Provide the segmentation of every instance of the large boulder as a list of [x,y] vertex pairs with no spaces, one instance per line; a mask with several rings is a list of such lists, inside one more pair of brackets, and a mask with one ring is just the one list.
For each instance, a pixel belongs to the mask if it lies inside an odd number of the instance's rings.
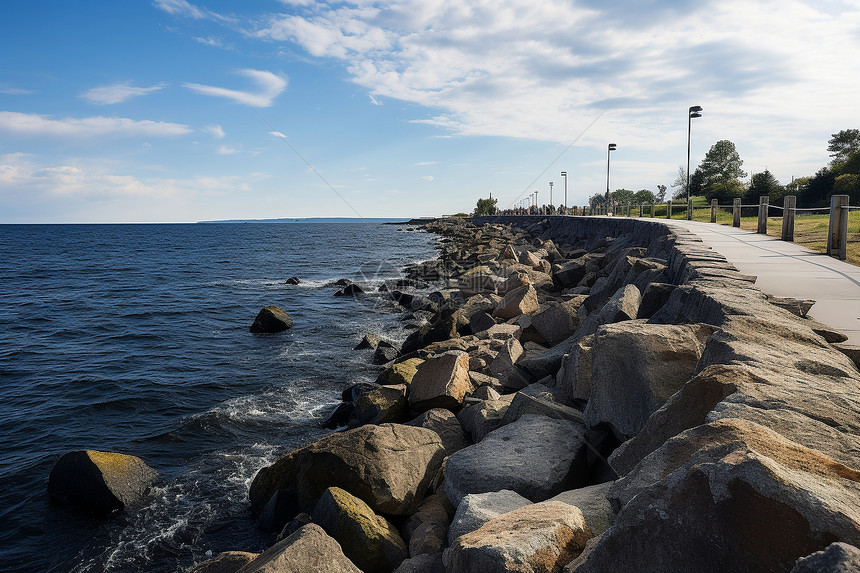
[[642,429],[650,415],[660,407],[694,375],[698,361],[702,354],[706,339],[717,329],[708,325],[655,325],[637,320],[602,326],[596,331],[592,352],[592,371],[589,400],[584,413],[587,426],[593,427],[606,422],[620,440],[626,440],[634,436]]
[[138,457],[116,453],[91,450],[80,450],[66,453],[59,458],[50,473],[48,481],[48,493],[52,499],[63,504],[77,506],[100,515],[108,515],[122,510],[127,506],[140,501],[157,478],[158,473]]
[[571,570],[580,573],[612,570],[621,573],[640,571],[643,562],[653,571],[789,571],[797,559],[824,548],[835,539],[856,545],[860,540],[860,473],[802,445],[790,441],[766,427],[740,419],[724,419],[688,430],[666,442],[610,488],[609,499],[618,510],[614,524],[580,562],[571,562]]
[[570,351],[564,358],[557,376],[557,386],[563,390],[569,401],[585,403],[590,398],[592,370],[592,352],[594,340],[594,335],[589,335],[582,338],[572,345]]
[[578,311],[585,297],[579,296],[563,302],[550,301],[541,306],[539,311],[531,317],[531,326],[551,345],[557,344],[573,335],[576,331],[579,325]]
[[395,386],[382,386],[359,395],[354,405],[354,414],[359,424],[379,424],[387,422],[399,422],[408,418],[409,412],[409,406],[406,396],[407,388],[404,384]]
[[466,395],[473,391],[474,387],[469,376],[469,356],[466,352],[458,351],[449,351],[437,356],[429,357],[419,365],[410,385],[408,397],[410,405],[417,410],[425,410],[438,407],[450,409],[459,407]]
[[258,313],[249,329],[253,333],[277,333],[289,329],[294,323],[287,313],[277,306],[272,305],[264,308]]
[[437,433],[428,429],[397,424],[366,425],[340,433],[329,435],[281,458],[274,464],[260,470],[253,480],[249,492],[252,509],[260,512],[277,490],[285,490],[295,497],[298,507],[305,512],[311,512],[323,491],[332,486],[339,487],[362,499],[376,512],[394,515],[401,515],[413,513],[427,493],[428,488],[439,470],[446,452]]
[[291,535],[276,543],[255,559],[241,569],[241,573],[280,573],[290,571],[301,571],[305,573],[361,573],[360,569],[353,564],[344,554],[339,544],[318,525],[309,524],[302,527]]
[[561,502],[548,501],[519,508],[489,521],[475,531],[459,537],[447,555],[447,569],[448,573],[499,572],[520,572],[525,573],[560,572],[563,567],[580,553],[592,535],[584,521],[582,514],[577,508]]
[[481,442],[465,448],[449,457],[445,467],[444,491],[453,505],[458,505],[465,495],[471,493],[482,493],[507,489],[514,491],[533,501],[542,501],[565,489],[571,478],[571,467],[584,441],[584,427],[573,422],[546,418],[541,416],[525,415],[515,422],[488,433]]
[[405,424],[411,426],[415,426],[425,428],[433,431],[438,434],[445,450],[446,455],[450,455],[466,446],[466,436],[463,428],[457,417],[449,410],[442,408],[433,408],[423,413]]
[[406,544],[395,527],[384,518],[375,514],[371,508],[360,499],[339,488],[333,487],[327,489],[322,495],[313,512],[313,522],[319,525],[339,543],[345,555],[356,565],[364,571],[390,572],[409,556]]
[[507,490],[500,491],[465,495],[457,508],[453,519],[448,531],[448,539],[449,545],[453,545],[458,537],[476,530],[489,521],[504,514],[532,503],[531,501],[515,492]]
[[513,393],[493,399],[487,399],[464,408],[457,414],[457,418],[462,428],[466,431],[473,442],[480,442],[487,434],[503,425],[504,416],[514,397]]
[[394,364],[382,372],[377,379],[377,383],[385,385],[397,385],[401,384],[410,385],[419,365],[424,361],[420,358],[410,358]]
[[506,293],[492,314],[500,319],[507,320],[523,314],[531,313],[537,311],[540,307],[536,291],[534,287],[529,284],[512,290]]
[[581,510],[586,523],[594,536],[602,535],[614,522],[615,514],[611,504],[607,497],[607,493],[614,482],[611,481],[563,492],[547,501],[560,501],[576,507]]

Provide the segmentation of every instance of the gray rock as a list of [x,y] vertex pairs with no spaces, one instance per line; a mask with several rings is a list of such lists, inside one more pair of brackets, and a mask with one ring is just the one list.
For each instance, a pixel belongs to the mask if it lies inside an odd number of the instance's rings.
[[579,410],[556,402],[545,397],[529,395],[525,392],[521,391],[514,394],[509,406],[504,413],[502,420],[502,425],[510,424],[527,414],[533,414],[555,419],[569,420],[578,424],[583,424],[583,415]]
[[383,424],[365,426],[326,436],[314,443],[294,451],[259,471],[250,486],[249,495],[253,511],[260,511],[278,489],[290,490],[296,497],[299,509],[311,512],[322,492],[329,487],[339,487],[366,501],[374,511],[390,515],[408,515],[416,510],[441,466],[445,451],[438,434],[431,430],[397,424]]
[[860,570],[860,549],[852,545],[839,542],[835,542],[822,551],[817,552],[804,558],[799,559],[790,573],[855,573]]
[[574,334],[580,324],[577,311],[586,297],[575,297],[570,300],[563,302],[548,302],[541,306],[539,311],[531,317],[531,324],[535,329],[550,345],[554,345],[565,340]]
[[479,443],[463,449],[448,458],[445,469],[444,491],[453,505],[458,505],[466,494],[510,489],[533,501],[542,501],[563,490],[568,481],[571,466],[584,441],[584,427],[566,420],[556,420],[534,415],[525,415],[515,422],[491,432]]
[[469,434],[472,442],[479,442],[490,432],[502,426],[504,417],[514,395],[505,395],[495,399],[488,399],[464,408],[457,414],[457,418],[465,431]]
[[564,503],[548,501],[525,506],[502,515],[486,523],[477,530],[459,537],[443,558],[447,557],[446,570],[451,573],[496,572],[516,571],[530,573],[559,571],[582,551],[586,543],[592,536],[579,509]]
[[190,573],[235,573],[255,559],[260,554],[237,551],[228,551],[220,553],[216,556],[200,563],[196,565],[191,569]]
[[704,572],[757,570],[788,571],[799,558],[821,549],[831,539],[841,539],[853,544],[860,540],[860,473],[826,456],[789,440],[762,425],[738,419],[726,419],[693,428],[667,441],[609,489],[609,499],[619,511],[613,524],[582,562],[570,565],[578,573],[612,570],[623,573],[641,570],[641,564],[647,562],[652,571],[700,571]]
[[419,365],[410,385],[408,398],[411,406],[417,410],[425,410],[438,407],[450,409],[459,407],[465,397],[475,389],[469,376],[469,355],[461,351],[449,351],[437,356],[429,357]]
[[448,532],[448,545],[453,545],[458,537],[476,530],[485,523],[496,517],[532,503],[531,501],[515,492],[507,490],[500,491],[466,495],[459,504]]
[[575,506],[581,510],[586,523],[594,536],[602,535],[613,523],[615,515],[611,505],[607,497],[607,493],[614,482],[612,481],[563,492],[553,497],[548,501],[560,501]]
[[539,303],[536,290],[532,285],[527,285],[509,291],[498,305],[493,313],[494,316],[505,320],[513,318],[522,314],[532,313],[539,308]]
[[258,557],[241,569],[241,573],[279,573],[285,571],[300,571],[310,573],[362,573],[345,555],[339,544],[318,525],[307,524],[288,537],[270,547]]
[[438,434],[442,442],[446,455],[450,455],[466,446],[466,436],[462,427],[456,416],[449,410],[442,408],[433,408],[423,413],[405,425],[421,427],[432,430]]
[[661,406],[694,375],[697,363],[703,351],[705,341],[716,329],[708,325],[653,325],[637,320],[602,326],[595,335],[592,353],[592,381],[589,401],[584,412],[587,426],[592,427],[602,423],[608,424],[620,440],[626,440],[636,435],[645,424],[649,416]]
[[594,340],[594,335],[588,335],[576,342],[571,348],[569,354],[565,355],[558,376],[558,385],[565,393],[569,400],[574,401],[586,402],[590,398],[592,371],[592,351]]
[[422,554],[403,561],[399,567],[393,573],[444,573],[444,567],[442,561],[442,552],[434,554]]

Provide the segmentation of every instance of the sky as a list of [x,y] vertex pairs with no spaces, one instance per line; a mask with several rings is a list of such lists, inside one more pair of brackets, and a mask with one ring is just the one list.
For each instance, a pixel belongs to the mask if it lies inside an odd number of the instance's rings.
[[536,190],[542,203],[562,201],[567,171],[567,205],[586,205],[589,196],[606,190],[608,143],[618,145],[610,158],[610,187],[637,190],[671,185],[686,162],[689,106],[704,108],[690,128],[692,168],[718,139],[734,142],[749,174],[769,169],[782,184],[814,173],[828,163],[827,141],[836,131],[860,127],[860,0],[429,0],[355,1],[263,0],[11,1],[0,6],[0,223],[190,222],[219,219],[330,217],[419,217],[472,211],[478,198],[496,197],[500,208],[511,207]]

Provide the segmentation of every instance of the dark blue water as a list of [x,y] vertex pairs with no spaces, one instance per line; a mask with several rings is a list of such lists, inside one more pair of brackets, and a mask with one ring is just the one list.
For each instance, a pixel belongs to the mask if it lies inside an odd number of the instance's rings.
[[[374,285],[398,275],[403,264],[433,257],[433,239],[428,235],[382,224],[221,224],[213,225],[104,225],[0,226],[0,571],[175,571],[212,552],[231,549],[260,550],[267,539],[256,530],[247,510],[247,489],[257,470],[285,451],[303,445],[325,433],[316,426],[348,384],[377,376],[366,352],[350,350],[367,331],[398,339],[406,336],[391,304],[376,294],[359,299],[336,297],[329,282],[342,276]],[[47,476],[56,459],[64,452],[86,448],[136,454],[161,473],[161,480],[140,508],[110,520],[99,520],[50,504],[46,491]],[[294,328],[278,335],[252,335],[247,330],[260,307],[276,304],[293,316]],[[298,287],[283,284],[293,275],[303,280]]]

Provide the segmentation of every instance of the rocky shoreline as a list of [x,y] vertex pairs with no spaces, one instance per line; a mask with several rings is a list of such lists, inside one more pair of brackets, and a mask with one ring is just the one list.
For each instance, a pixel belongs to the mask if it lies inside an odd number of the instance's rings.
[[658,222],[603,218],[507,217],[425,222],[424,229],[441,235],[440,258],[407,268],[406,279],[383,287],[415,329],[399,347],[369,336],[358,347],[373,349],[374,362],[384,365],[376,384],[359,384],[344,391],[344,401],[326,422],[338,431],[286,455],[256,475],[249,492],[251,508],[275,541],[263,554],[225,552],[193,568],[194,572],[273,571],[535,571],[595,572],[660,571],[850,571],[860,565],[860,373],[839,333],[804,316],[810,301],[772,301],[754,286],[755,277],[743,275],[692,235],[679,233]]

